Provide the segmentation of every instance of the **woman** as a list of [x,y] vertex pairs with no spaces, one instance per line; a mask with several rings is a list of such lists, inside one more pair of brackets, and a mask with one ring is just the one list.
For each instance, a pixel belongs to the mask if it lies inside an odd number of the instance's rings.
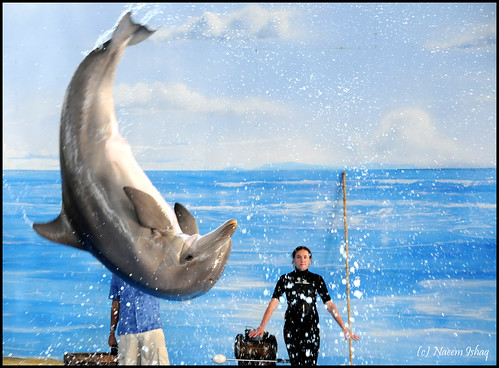
[[330,298],[326,285],[322,276],[313,273],[308,270],[312,257],[310,250],[306,247],[300,246],[293,251],[292,256],[295,269],[291,272],[280,277],[277,283],[271,300],[265,312],[260,325],[257,329],[250,332],[249,337],[263,335],[266,324],[279,303],[279,299],[285,292],[287,300],[287,309],[285,314],[284,337],[291,365],[316,365],[317,361],[320,343],[319,324],[319,318],[316,306],[316,294],[320,295],[328,310],[343,331],[346,341],[349,337],[358,342],[359,338],[356,334],[350,335],[341,318],[337,308]]

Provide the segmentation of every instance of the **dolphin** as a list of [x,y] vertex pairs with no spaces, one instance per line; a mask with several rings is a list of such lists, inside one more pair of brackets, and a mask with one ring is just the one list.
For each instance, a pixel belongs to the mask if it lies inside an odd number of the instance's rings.
[[176,203],[173,208],[166,202],[136,161],[129,145],[119,133],[112,95],[112,88],[118,65],[126,47],[140,43],[154,32],[145,26],[132,22],[131,13],[126,13],[121,19],[113,32],[111,39],[89,53],[77,68],[66,91],[61,114],[60,133],[60,164],[62,184],[62,208],[58,217],[49,223],[33,225],[34,230],[46,239],[90,252],[112,272],[148,293],[170,300],[184,300],[200,296],[212,288],[223,272],[232,247],[231,238],[237,227],[237,220],[231,219],[206,235],[200,235],[197,223],[193,215],[181,204]]

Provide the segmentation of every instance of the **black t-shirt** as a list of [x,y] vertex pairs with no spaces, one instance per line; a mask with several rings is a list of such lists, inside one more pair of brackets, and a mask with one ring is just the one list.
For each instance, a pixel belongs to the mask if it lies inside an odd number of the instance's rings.
[[313,322],[318,323],[318,315],[316,307],[316,295],[319,294],[323,302],[327,303],[331,298],[328,292],[326,285],[322,276],[313,273],[309,271],[300,271],[296,269],[288,274],[281,275],[277,283],[272,298],[279,299],[285,292],[287,301],[287,308],[285,316],[286,322],[301,323],[308,323]]

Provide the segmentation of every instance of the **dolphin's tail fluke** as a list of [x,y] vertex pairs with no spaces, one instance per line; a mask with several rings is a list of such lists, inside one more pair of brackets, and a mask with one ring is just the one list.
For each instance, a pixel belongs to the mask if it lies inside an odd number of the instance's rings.
[[141,42],[153,34],[154,32],[145,26],[135,23],[132,21],[130,12],[128,12],[121,19],[113,33],[110,48],[122,46],[120,45],[124,44],[129,45],[133,45],[137,44]]

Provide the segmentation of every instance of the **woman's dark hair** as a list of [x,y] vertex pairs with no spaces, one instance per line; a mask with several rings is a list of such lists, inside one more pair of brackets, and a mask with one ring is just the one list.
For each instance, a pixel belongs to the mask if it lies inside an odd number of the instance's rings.
[[305,250],[309,252],[310,258],[312,258],[312,254],[310,250],[307,247],[303,246],[299,246],[293,251],[292,256],[293,260],[297,252],[301,250]]

